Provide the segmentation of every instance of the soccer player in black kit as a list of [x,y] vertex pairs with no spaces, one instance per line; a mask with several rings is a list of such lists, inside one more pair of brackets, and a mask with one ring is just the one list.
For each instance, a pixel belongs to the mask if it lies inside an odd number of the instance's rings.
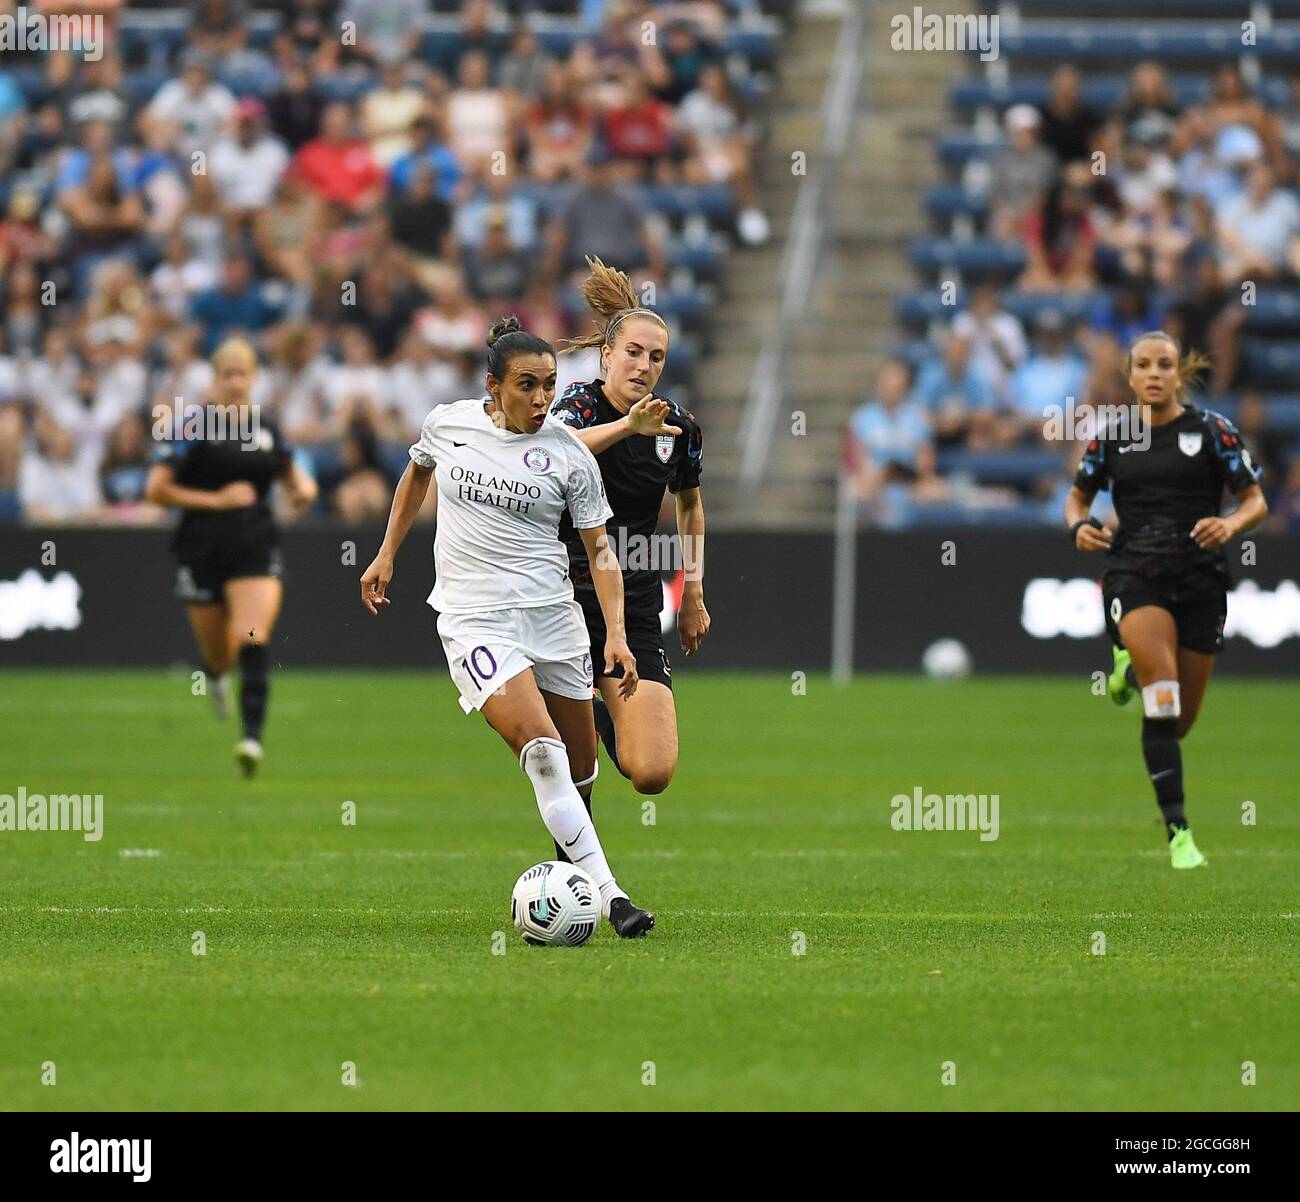
[[[1230,580],[1223,547],[1230,539],[1256,525],[1267,513],[1258,469],[1229,420],[1184,400],[1186,388],[1207,362],[1195,351],[1183,358],[1177,341],[1159,330],[1139,336],[1131,346],[1125,367],[1140,419],[1126,434],[1101,432],[1086,448],[1064,510],[1079,551],[1109,554],[1102,590],[1107,626],[1118,652],[1108,691],[1117,702],[1127,701],[1135,684],[1143,698],[1142,750],[1169,839],[1172,866],[1182,870],[1207,863],[1194,841],[1185,816],[1180,740],[1194,724],[1222,642]],[[1119,523],[1114,535],[1088,514],[1097,491],[1110,488]],[[1225,487],[1239,502],[1230,514],[1220,516]]]
[[243,734],[234,755],[245,776],[253,776],[263,757],[261,738],[269,694],[268,643],[282,604],[281,559],[270,503],[272,484],[282,482],[297,506],[309,505],[318,494],[315,481],[293,458],[277,427],[253,408],[250,398],[257,364],[254,350],[243,340],[230,339],[213,356],[214,384],[208,404],[182,411],[202,419],[182,439],[160,442],[146,486],[147,500],[183,511],[171,545],[178,561],[177,595],[186,605],[219,716],[224,717],[228,703],[227,671],[237,662],[241,673],[240,702]]
[[[595,723],[613,763],[641,794],[657,794],[666,788],[677,766],[678,742],[670,663],[661,632],[662,581],[650,548],[666,489],[673,493],[684,564],[684,587],[676,621],[684,653],[695,654],[711,624],[703,599],[704,512],[701,494],[702,434],[692,414],[672,401],[652,395],[667,358],[669,334],[659,315],[640,305],[627,275],[588,257],[590,273],[581,290],[596,319],[593,332],[564,348],[599,347],[603,378],[571,385],[552,405],[551,415],[571,428],[596,457],[613,514],[606,526],[610,540],[623,554],[626,632],[641,684],[632,699],[621,697],[615,677],[596,676]],[[566,517],[559,532],[570,550],[570,575],[595,649],[604,647],[605,631],[584,548]],[[593,663],[604,664],[603,656],[593,652]]]

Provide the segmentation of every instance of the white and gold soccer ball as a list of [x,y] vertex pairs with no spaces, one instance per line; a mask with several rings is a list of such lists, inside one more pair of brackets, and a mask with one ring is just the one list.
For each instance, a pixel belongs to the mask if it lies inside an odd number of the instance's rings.
[[545,861],[531,867],[519,877],[512,892],[511,913],[516,927],[525,941],[536,946],[580,946],[590,939],[601,917],[601,899],[594,881],[586,871],[572,864],[556,861]]

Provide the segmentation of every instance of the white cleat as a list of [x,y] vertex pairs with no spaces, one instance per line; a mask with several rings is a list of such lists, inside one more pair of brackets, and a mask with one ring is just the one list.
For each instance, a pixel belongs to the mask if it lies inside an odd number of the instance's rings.
[[263,758],[263,750],[261,744],[256,740],[246,737],[236,744],[234,751],[235,757],[243,775],[247,778],[251,778],[256,772]]
[[212,702],[215,715],[219,720],[225,720],[230,716],[231,690],[229,676],[210,677]]

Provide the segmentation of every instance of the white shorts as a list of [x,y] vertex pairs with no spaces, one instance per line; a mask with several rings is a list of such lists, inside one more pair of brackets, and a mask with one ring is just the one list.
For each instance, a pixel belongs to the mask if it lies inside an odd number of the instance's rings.
[[531,666],[538,689],[576,700],[591,699],[593,682],[590,642],[581,608],[574,600],[547,605],[467,614],[440,613],[437,625],[452,678],[460,692],[460,705],[466,714],[481,709],[489,697],[514,677]]

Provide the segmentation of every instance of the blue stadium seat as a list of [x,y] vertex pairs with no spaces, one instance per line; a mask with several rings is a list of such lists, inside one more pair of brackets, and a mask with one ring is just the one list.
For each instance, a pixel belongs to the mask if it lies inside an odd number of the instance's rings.
[[988,239],[975,239],[967,241],[948,239],[917,239],[912,244],[910,254],[914,268],[928,276],[944,270],[956,270],[967,276],[979,278],[988,276],[1005,277],[1017,274],[1024,269],[1027,259],[1024,247],[1017,243],[1006,243]]
[[1054,452],[1031,449],[1014,449],[1002,451],[972,451],[958,448],[941,451],[937,457],[938,470],[945,475],[962,474],[969,475],[982,484],[1003,484],[1018,487],[1025,487],[1046,476],[1060,475],[1065,469],[1062,457]]
[[955,217],[966,216],[973,218],[982,218],[988,213],[988,199],[983,193],[973,192],[959,185],[939,185],[929,189],[926,195],[926,206],[931,218],[937,220],[950,220]]
[[1287,387],[1300,387],[1300,344],[1276,342],[1253,338],[1243,339],[1242,353],[1246,376],[1252,384],[1260,386]]
[[[1014,104],[1026,103],[1043,108],[1050,92],[1050,77],[1045,75],[1019,77],[1005,82],[976,78],[961,80],[949,92],[949,102],[956,111],[969,112],[989,107],[1002,110]],[[1084,103],[1099,112],[1109,112],[1117,106],[1129,88],[1129,77],[1123,74],[1091,75],[1082,80],[1081,91]],[[1210,79],[1204,74],[1172,76],[1170,85],[1179,106],[1186,107],[1204,100],[1210,93]],[[1290,81],[1281,77],[1267,77],[1253,92],[1267,107],[1276,108],[1286,104]]]
[[[1090,62],[1153,59],[1163,60],[1206,61],[1238,57],[1244,53],[1239,22],[1208,20],[1193,22],[1115,22],[1103,25],[1053,23],[1047,28],[1025,28],[1015,32],[1002,31],[998,42],[1002,58],[1064,60],[1085,64]],[[1256,51],[1263,58],[1266,44],[1277,58],[1280,54],[1280,46],[1291,42],[1292,34],[1275,30],[1260,32]]]
[[1254,306],[1245,306],[1245,327],[1252,331],[1294,335],[1300,328],[1300,290],[1268,289],[1257,294]]

